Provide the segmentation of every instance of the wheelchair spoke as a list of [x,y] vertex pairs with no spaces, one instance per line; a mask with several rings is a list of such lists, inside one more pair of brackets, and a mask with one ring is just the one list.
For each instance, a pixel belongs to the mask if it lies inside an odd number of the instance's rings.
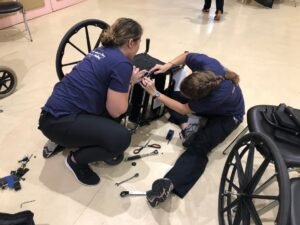
[[249,197],[251,197],[253,199],[258,199],[271,200],[275,200],[279,201],[279,196],[265,195],[249,195]]
[[4,85],[5,89],[7,89],[10,87],[6,85],[8,84],[7,83],[11,81],[11,79],[8,72],[4,72],[2,77],[0,79],[0,91]]
[[242,214],[241,210],[242,212],[241,207],[242,209],[241,205],[242,207],[242,202],[240,201],[238,205],[237,209],[233,223],[233,225],[240,225],[241,219],[242,221],[241,215]]
[[240,156],[237,151],[235,152],[236,166],[238,177],[240,187],[243,189],[245,185],[245,176],[242,165]]
[[100,35],[99,38],[97,40],[95,45],[93,49],[97,49],[95,48],[99,47],[100,43]]
[[254,157],[254,153],[255,149],[254,146],[255,148],[253,141],[250,145],[249,150],[246,166],[245,170],[245,174],[246,182],[248,183],[251,179],[253,171]]
[[91,52],[91,48],[90,39],[89,35],[88,26],[83,27],[85,28],[85,31],[87,43],[88,52]]
[[64,64],[62,64],[62,67],[74,65],[82,61],[80,60],[81,61],[76,61]]
[[246,199],[245,204],[249,212],[252,219],[256,225],[263,225],[256,210],[254,205],[252,201],[251,200],[247,200]]
[[247,209],[246,205],[244,201],[242,201],[242,208],[241,210],[242,214],[241,212],[242,216],[242,225],[250,225],[250,214],[248,210]]
[[0,77],[0,82],[3,83],[4,83],[11,80],[11,79],[8,72],[4,72],[2,77]]
[[67,42],[78,51],[84,55],[85,57],[86,55],[86,53],[84,52],[76,46],[70,41]]
[[230,180],[227,178],[226,179],[226,180],[229,184],[230,185],[238,192],[240,191],[240,188],[236,185]]
[[233,201],[222,210],[221,213],[223,213],[230,210],[238,204],[239,204],[239,199],[238,198]]
[[246,188],[248,191],[248,193],[253,193],[258,183],[262,177],[270,162],[270,161],[271,160],[266,158],[260,166],[249,183],[248,184]]
[[95,45],[93,49],[98,48],[100,44],[102,34],[105,30],[104,29],[100,31],[102,32],[99,34],[99,35]]

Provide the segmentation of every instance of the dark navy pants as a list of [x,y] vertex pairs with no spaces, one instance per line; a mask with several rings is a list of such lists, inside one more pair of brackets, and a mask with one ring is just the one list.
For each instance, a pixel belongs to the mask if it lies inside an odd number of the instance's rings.
[[197,181],[203,173],[205,169],[208,162],[208,156],[209,152],[226,138],[233,130],[237,128],[238,124],[232,117],[222,116],[216,116],[212,117],[207,117],[207,123],[204,127],[200,128],[196,134],[194,139],[191,144],[181,156],[177,160],[175,164],[171,170],[164,176],[170,179],[174,185],[174,189],[173,192],[178,196],[182,198],[184,197]]
[[43,111],[41,114],[39,121],[39,128],[48,139],[62,146],[72,148],[78,148],[74,155],[76,161],[81,164],[86,164],[91,162],[100,161],[113,158],[123,153],[127,149],[130,144],[131,136],[128,130],[118,122],[106,117],[97,116],[88,114],[83,114],[62,116],[57,118],[48,113]]

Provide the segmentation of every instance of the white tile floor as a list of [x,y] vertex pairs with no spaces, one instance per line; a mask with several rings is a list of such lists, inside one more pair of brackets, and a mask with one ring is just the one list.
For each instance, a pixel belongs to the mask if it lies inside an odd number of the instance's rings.
[[[210,156],[210,162],[205,173],[184,199],[174,197],[157,209],[149,207],[144,197],[120,199],[119,193],[124,190],[147,190],[155,179],[164,175],[174,162],[182,150],[177,132],[169,146],[164,139],[168,129],[179,129],[163,120],[153,122],[150,127],[144,127],[134,136],[132,146],[142,143],[152,135],[152,139],[161,144],[163,155],[146,158],[138,162],[136,168],[125,162],[113,168],[102,164],[93,167],[102,177],[101,184],[95,187],[86,187],[77,183],[64,165],[64,155],[60,154],[48,160],[42,158],[41,152],[46,139],[37,129],[37,125],[40,108],[45,102],[57,80],[55,69],[55,54],[61,38],[72,25],[84,19],[95,18],[111,23],[118,17],[131,17],[139,21],[144,27],[144,38],[151,38],[150,54],[164,61],[168,61],[178,54],[186,50],[205,53],[219,59],[224,65],[240,74],[247,109],[256,104],[277,104],[284,102],[300,109],[300,78],[299,74],[300,68],[300,4],[295,9],[293,1],[285,0],[275,4],[273,9],[264,8],[253,2],[246,4],[237,0],[225,0],[225,14],[220,22],[213,22],[214,2],[210,15],[201,14],[202,1],[174,0],[170,1],[150,0],[139,1],[135,0],[112,1],[108,0],[87,0],[79,4],[45,16],[29,21],[34,42],[28,42],[26,33],[19,33],[24,24],[0,31],[0,64],[10,67],[17,73],[19,83],[16,92],[0,101],[0,109],[5,110],[0,115],[0,178],[19,166],[17,161],[26,154],[36,155],[28,164],[30,171],[26,174],[20,191],[0,190],[0,212],[14,213],[26,209],[34,211],[36,224],[58,225],[131,224],[160,224],[165,225],[190,224],[217,225],[217,198],[220,178],[225,159],[221,152],[243,127],[245,123],[222,144],[218,146]],[[118,187],[113,184],[136,173],[140,172],[140,177]],[[21,202],[35,200],[21,207]]]

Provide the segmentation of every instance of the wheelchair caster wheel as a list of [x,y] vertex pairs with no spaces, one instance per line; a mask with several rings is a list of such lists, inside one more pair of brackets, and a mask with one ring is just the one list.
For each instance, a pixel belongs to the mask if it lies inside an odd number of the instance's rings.
[[122,152],[122,154],[111,159],[105,160],[104,161],[106,164],[111,165],[117,165],[122,162],[124,158],[124,154]]
[[7,67],[1,66],[0,67],[0,99],[10,95],[11,94],[15,91],[17,84],[17,77],[14,71]]

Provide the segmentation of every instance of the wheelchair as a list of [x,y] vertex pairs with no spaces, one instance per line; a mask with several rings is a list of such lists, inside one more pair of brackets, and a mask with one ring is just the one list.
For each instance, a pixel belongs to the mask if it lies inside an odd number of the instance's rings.
[[[56,67],[57,75],[60,80],[78,63],[91,51],[96,48],[101,46],[100,40],[100,36],[103,31],[109,27],[109,25],[103,21],[95,19],[87,19],[76,24],[68,30],[62,39],[59,45],[56,56]],[[127,113],[123,117],[123,123],[133,134],[138,127],[148,124],[151,121],[160,117],[164,114],[166,110],[165,106],[147,94],[140,85],[135,85],[131,90],[129,100],[129,105]],[[173,74],[180,70],[184,66],[176,66],[165,72],[165,73],[153,76],[150,78],[155,80],[155,85],[158,91],[168,96],[174,84],[172,78]],[[150,39],[146,39],[146,48],[145,52],[136,55],[133,60],[133,64],[139,68],[149,70],[156,64],[163,64],[163,62],[156,58],[151,56],[148,54],[150,43]]]
[[[284,104],[279,106],[267,105],[260,105],[250,108],[247,113],[247,118],[248,128],[250,132],[238,140],[229,154],[224,167],[220,183],[218,209],[219,225],[226,225],[271,224],[282,225],[296,225],[300,224],[300,216],[297,212],[300,204],[300,179],[299,175],[300,159],[300,127],[296,123],[298,118],[293,122],[291,118],[292,114],[286,114]],[[296,117],[299,115],[300,111],[295,109]]]
[[11,69],[7,67],[3,66],[0,65],[0,99],[1,99],[10,95],[14,92],[17,86],[17,77],[15,72]]

